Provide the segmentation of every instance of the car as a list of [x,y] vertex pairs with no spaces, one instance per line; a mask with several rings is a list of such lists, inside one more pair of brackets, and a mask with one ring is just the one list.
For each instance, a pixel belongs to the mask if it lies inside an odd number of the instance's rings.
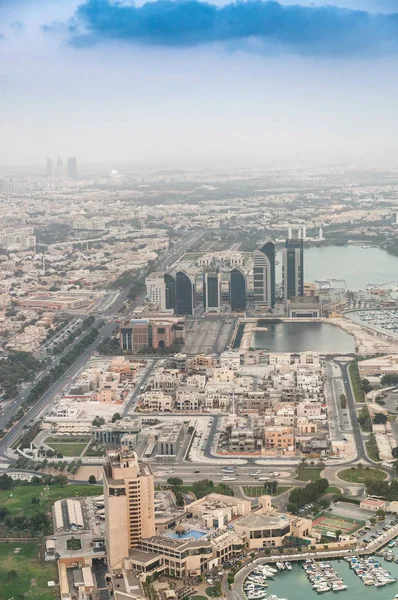
[[195,470],[194,473],[200,473],[200,470]]

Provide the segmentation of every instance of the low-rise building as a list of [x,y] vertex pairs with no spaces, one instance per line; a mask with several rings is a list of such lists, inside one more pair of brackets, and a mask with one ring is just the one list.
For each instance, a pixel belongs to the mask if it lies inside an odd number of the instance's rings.
[[283,426],[271,426],[269,427],[265,427],[264,432],[264,445],[266,450],[285,451],[294,451],[295,447],[295,436],[293,427]]
[[154,391],[145,392],[141,397],[140,403],[143,408],[150,411],[160,412],[171,411],[174,402],[172,397],[158,390]]

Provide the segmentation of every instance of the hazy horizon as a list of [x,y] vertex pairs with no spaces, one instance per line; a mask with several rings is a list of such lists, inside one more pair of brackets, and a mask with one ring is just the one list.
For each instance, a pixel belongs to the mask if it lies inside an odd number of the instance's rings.
[[322,163],[352,161],[381,165],[398,162],[397,113],[398,82],[394,76],[398,65],[398,2],[394,0],[353,0],[261,2],[229,3],[180,2],[120,3],[103,0],[0,0],[0,67],[2,123],[0,165],[9,167],[44,164],[47,156],[77,156],[79,163],[175,164],[186,163],[209,165],[222,163],[261,164]]

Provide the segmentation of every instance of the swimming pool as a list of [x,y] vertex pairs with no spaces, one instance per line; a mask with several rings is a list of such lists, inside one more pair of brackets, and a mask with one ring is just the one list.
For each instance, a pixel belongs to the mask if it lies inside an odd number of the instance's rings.
[[204,532],[197,530],[190,530],[190,531],[180,534],[173,532],[167,533],[167,537],[175,539],[184,539],[191,538],[198,539],[206,535]]

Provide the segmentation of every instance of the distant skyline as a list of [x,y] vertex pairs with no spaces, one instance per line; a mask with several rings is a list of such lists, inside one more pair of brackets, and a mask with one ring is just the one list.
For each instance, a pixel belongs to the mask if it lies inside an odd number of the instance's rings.
[[0,165],[43,164],[44,171],[47,156],[77,157],[79,165],[87,162],[176,163],[181,161],[206,163],[239,162],[243,165],[272,162],[365,160],[378,163],[398,161],[397,112],[398,83],[395,76],[398,64],[398,0],[352,0],[263,2],[254,0],[245,3],[180,1],[142,2],[91,0],[0,0],[0,71],[2,126],[0,149]]

